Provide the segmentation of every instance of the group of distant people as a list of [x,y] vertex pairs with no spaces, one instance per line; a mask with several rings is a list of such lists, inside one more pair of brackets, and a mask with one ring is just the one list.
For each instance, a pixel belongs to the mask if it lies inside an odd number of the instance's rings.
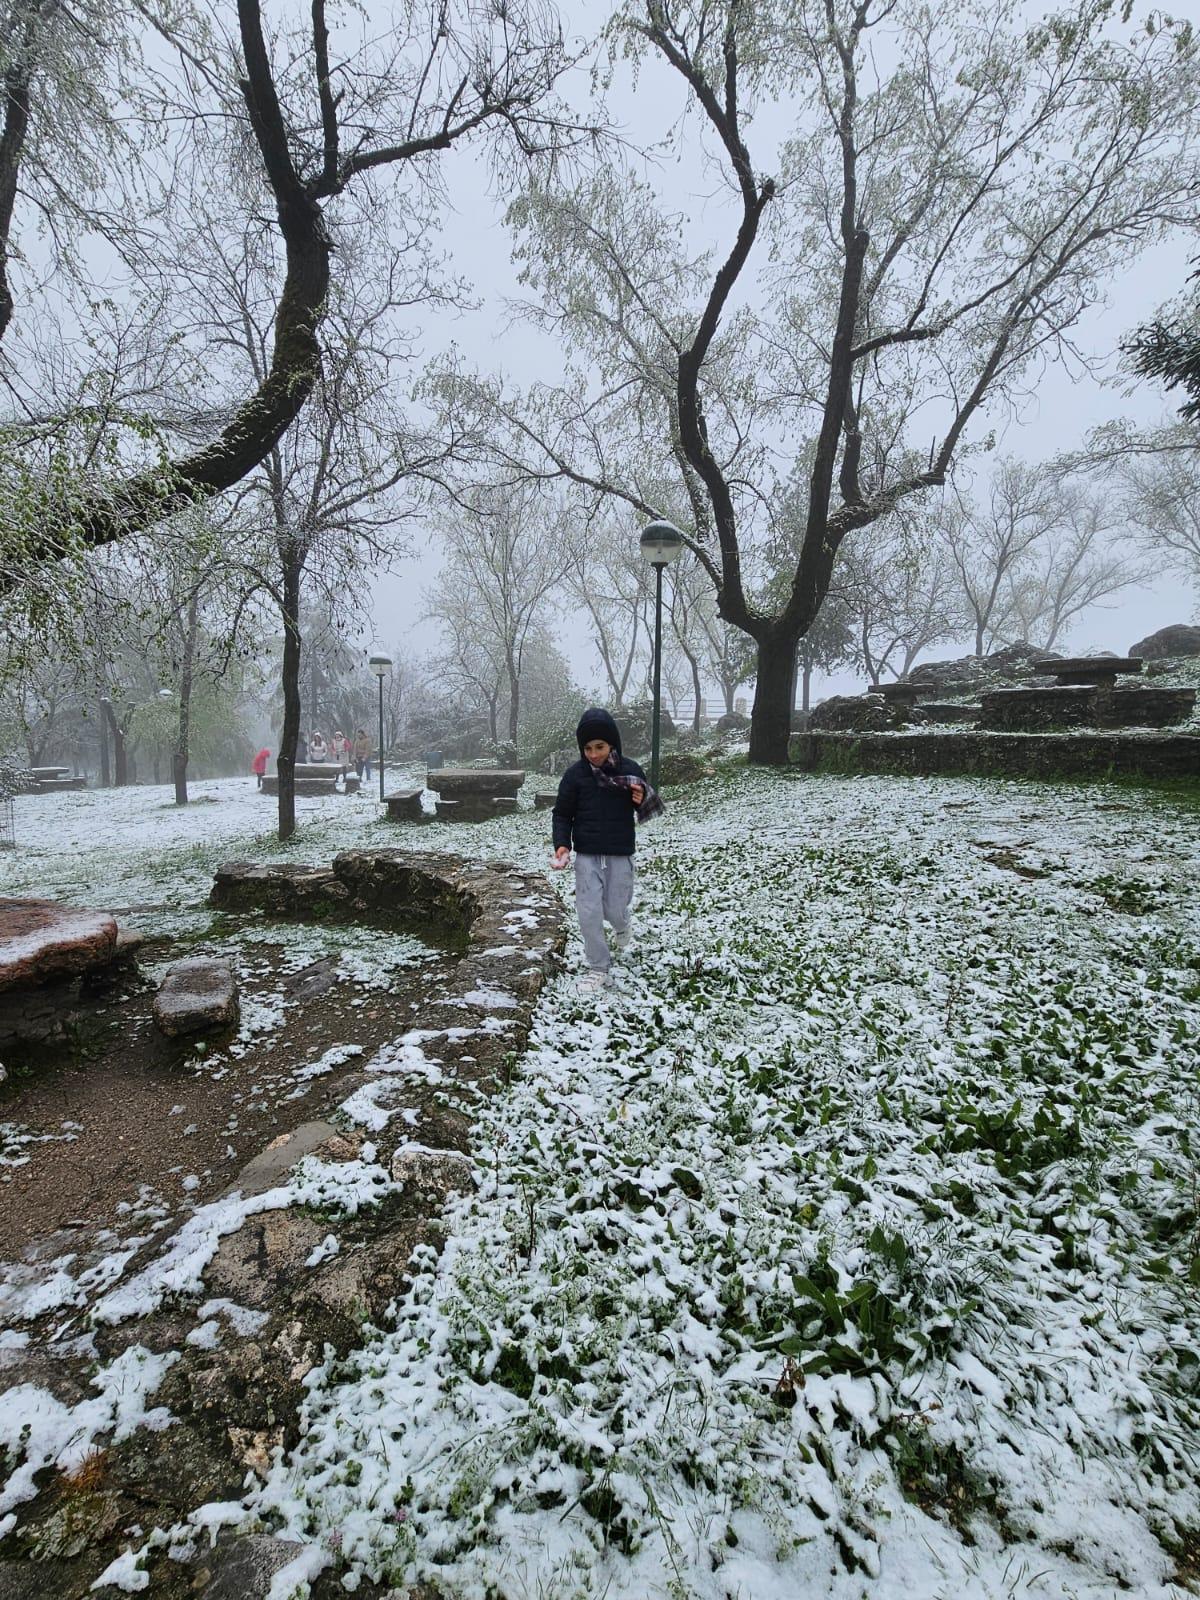
[[[342,775],[346,775],[352,765],[359,779],[370,780],[374,748],[372,738],[364,728],[358,728],[353,741],[337,729],[328,740],[318,731],[298,734],[295,756],[296,764],[330,764],[338,767]],[[271,753],[267,747],[262,747],[253,758],[252,770],[261,789]]]
[[371,738],[364,728],[358,728],[353,741],[339,730],[335,730],[328,740],[318,731],[299,735],[295,760],[312,764],[335,764],[344,774],[352,765],[358,777],[370,779],[374,746]]

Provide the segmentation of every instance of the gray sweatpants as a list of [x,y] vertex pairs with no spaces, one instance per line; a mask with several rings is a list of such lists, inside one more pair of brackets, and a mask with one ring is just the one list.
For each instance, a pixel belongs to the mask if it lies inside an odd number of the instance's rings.
[[593,970],[608,971],[611,958],[603,927],[606,920],[618,934],[628,928],[633,886],[633,857],[617,855],[604,856],[576,854],[574,864],[576,904],[587,964]]

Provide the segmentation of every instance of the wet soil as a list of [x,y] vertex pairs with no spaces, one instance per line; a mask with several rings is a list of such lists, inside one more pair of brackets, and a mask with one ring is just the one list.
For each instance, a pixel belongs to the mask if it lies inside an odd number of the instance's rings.
[[[395,971],[385,991],[354,979],[330,956],[290,972],[282,949],[266,943],[255,947],[251,978],[240,977],[243,1017],[256,1002],[273,1002],[280,1014],[275,1025],[246,1039],[166,1040],[150,1018],[154,984],[136,976],[121,990],[82,1002],[83,1025],[75,1043],[44,1045],[17,1057],[5,1052],[9,1078],[0,1088],[0,1254],[10,1261],[43,1262],[71,1254],[71,1276],[118,1250],[149,1249],[160,1233],[230,1187],[243,1165],[278,1134],[330,1113],[345,1097],[345,1083],[383,1044],[396,1038],[426,993],[456,962],[452,952],[430,948],[426,959]],[[191,951],[163,939],[144,948],[142,961],[158,963]],[[360,1047],[338,1061],[339,1045]]]

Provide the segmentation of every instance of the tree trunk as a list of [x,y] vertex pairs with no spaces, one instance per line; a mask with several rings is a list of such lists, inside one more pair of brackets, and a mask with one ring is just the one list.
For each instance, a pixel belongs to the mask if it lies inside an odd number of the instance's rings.
[[694,697],[694,705],[692,721],[692,729],[697,736],[700,732],[703,706],[701,677],[698,659],[684,648],[684,652],[689,663],[693,683]]
[[104,714],[113,737],[113,781],[115,786],[120,787],[126,786],[128,782],[128,762],[125,732],[115,715],[111,702],[106,700],[103,704]]
[[811,708],[811,694],[812,662],[806,655],[803,666],[802,679],[802,695],[801,708],[807,713]]
[[519,675],[514,665],[510,662],[508,666],[509,688],[509,704],[508,733],[509,741],[515,746],[517,742],[518,732],[520,701],[520,686]]
[[[7,333],[14,307],[8,272],[10,256],[12,221],[29,123],[31,79],[38,65],[37,34],[43,8],[41,0],[33,0],[19,25],[24,38],[7,40],[11,62],[3,78],[4,119],[0,142],[0,339]],[[18,27],[18,13],[10,18],[9,25],[14,34]]]
[[282,668],[283,717],[277,761],[278,791],[278,836],[281,842],[291,837],[295,830],[295,758],[300,729],[300,674],[302,643],[299,624],[300,608],[301,561],[295,551],[289,548],[283,558],[283,615],[284,638]]
[[99,736],[100,770],[100,786],[106,789],[111,786],[111,773],[109,757],[108,732],[107,723],[103,702],[100,702],[97,720],[97,728]]
[[182,806],[188,804],[187,779],[190,733],[190,700],[192,691],[195,653],[199,627],[199,589],[194,589],[189,597],[179,689],[179,712],[174,750],[172,754],[172,765],[176,804]]
[[798,641],[796,632],[770,629],[758,641],[756,688],[751,717],[749,759],[752,763],[782,766],[788,762],[794,663]]

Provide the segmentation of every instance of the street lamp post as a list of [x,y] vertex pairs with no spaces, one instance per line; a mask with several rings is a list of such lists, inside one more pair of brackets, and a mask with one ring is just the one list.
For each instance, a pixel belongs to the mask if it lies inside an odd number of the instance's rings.
[[370,670],[378,677],[378,725],[379,729],[378,752],[379,778],[379,798],[381,803],[385,800],[384,749],[384,679],[390,675],[392,664],[391,658],[381,654],[372,654],[369,659]]
[[641,553],[655,569],[656,581],[651,768],[650,783],[656,790],[659,784],[661,696],[662,577],[664,568],[678,557],[684,546],[683,534],[672,524],[664,520],[655,520],[648,524],[640,538]]

